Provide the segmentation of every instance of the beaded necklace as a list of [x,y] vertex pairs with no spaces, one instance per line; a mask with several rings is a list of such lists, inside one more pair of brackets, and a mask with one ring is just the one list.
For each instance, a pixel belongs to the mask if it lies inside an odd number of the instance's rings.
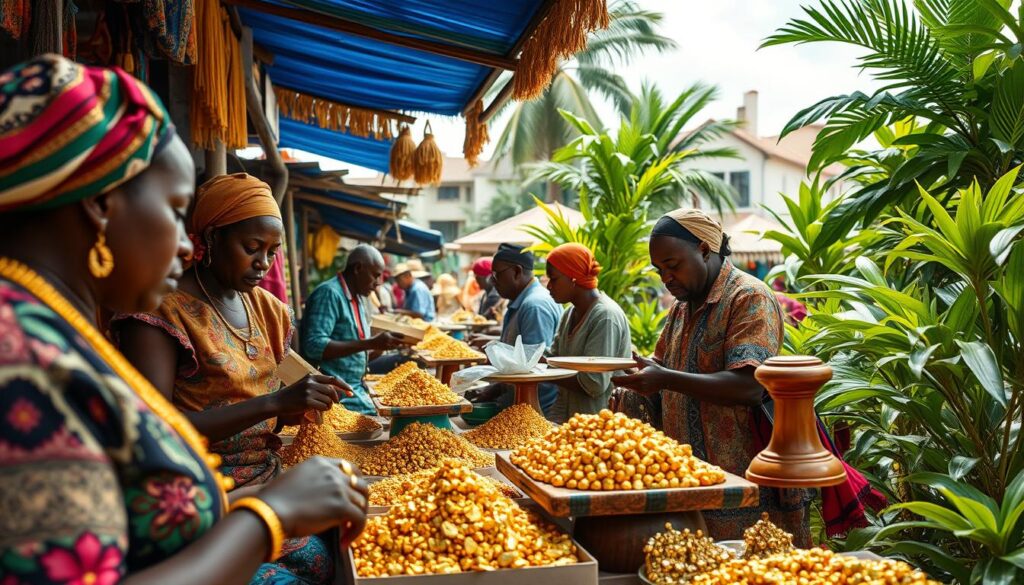
[[232,478],[223,476],[217,469],[222,461],[217,454],[207,452],[207,439],[201,435],[184,415],[175,407],[91,324],[50,284],[30,268],[12,259],[0,257],[0,276],[24,288],[69,324],[148,407],[154,414],[172,427],[210,469],[216,481],[224,509],[227,510],[227,498],[225,490],[234,488]]

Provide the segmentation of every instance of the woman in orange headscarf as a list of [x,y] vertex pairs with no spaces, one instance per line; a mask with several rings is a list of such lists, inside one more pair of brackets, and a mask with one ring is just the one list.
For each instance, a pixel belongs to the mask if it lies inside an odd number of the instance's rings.
[[[166,296],[156,312],[117,316],[112,326],[123,352],[148,379],[176,405],[211,442],[210,450],[222,457],[224,473],[230,474],[237,486],[261,485],[281,473],[280,440],[274,432],[283,424],[298,424],[307,410],[327,411],[349,387],[331,376],[312,376],[284,389],[276,372],[290,345],[293,330],[290,308],[258,285],[264,279],[279,252],[284,232],[279,208],[267,184],[245,173],[215,177],[200,187],[187,227],[195,248],[192,265],[181,280],[179,290]],[[331,579],[331,557],[323,543],[316,537],[286,541],[285,554],[277,565],[267,565],[265,570],[291,574],[304,582],[325,583]]]
[[[569,243],[554,248],[548,255],[546,261],[547,287],[553,299],[559,303],[571,303],[571,307],[561,316],[550,354],[556,356],[631,357],[630,330],[624,313],[615,301],[597,290],[600,266],[589,249],[581,244]],[[578,413],[596,413],[607,406],[613,388],[610,373],[580,373],[576,377],[555,381],[559,386],[559,394],[550,414],[551,420],[560,423]]]

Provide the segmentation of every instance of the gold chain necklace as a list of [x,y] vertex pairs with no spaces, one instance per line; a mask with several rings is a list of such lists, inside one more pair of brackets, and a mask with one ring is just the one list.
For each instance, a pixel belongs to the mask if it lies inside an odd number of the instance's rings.
[[217,469],[222,464],[219,455],[207,451],[207,441],[184,415],[174,406],[90,323],[49,283],[30,268],[12,259],[0,257],[0,276],[23,287],[70,325],[149,408],[154,414],[168,424],[191,448],[211,470],[220,493],[223,509],[227,510],[227,497],[225,491],[234,487],[232,478],[223,476]]
[[246,355],[250,360],[256,360],[260,354],[257,347],[252,341],[255,337],[254,322],[244,295],[245,294],[239,293],[241,299],[249,330],[248,334],[248,338],[244,337],[230,324],[217,307],[216,303],[205,288],[199,274],[198,269],[195,269],[195,277],[200,289],[217,315],[231,334],[244,344]]

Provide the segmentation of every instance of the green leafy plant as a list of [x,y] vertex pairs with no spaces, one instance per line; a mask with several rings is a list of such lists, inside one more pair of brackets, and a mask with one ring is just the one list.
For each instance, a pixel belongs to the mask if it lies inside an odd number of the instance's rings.
[[[815,172],[835,162],[846,161],[852,165],[844,179],[872,173],[877,180],[866,181],[830,212],[820,231],[823,246],[842,240],[856,224],[867,225],[892,205],[913,203],[919,184],[938,194],[968,187],[975,179],[985,191],[1010,169],[1024,162],[1024,60],[1021,56],[1024,39],[1024,8],[1009,0],[824,0],[818,5],[804,7],[805,17],[792,20],[765,41],[762,46],[824,42],[851,45],[863,50],[858,65],[885,84],[872,94],[857,92],[829,97],[798,112],[784,128],[781,136],[824,119],[826,124],[814,143],[809,171]],[[882,128],[910,119],[919,129],[894,139],[892,152],[878,151],[871,157],[849,156],[852,147]],[[878,175],[879,163],[899,165]]]
[[636,351],[641,355],[652,355],[654,351],[669,311],[660,309],[657,299],[646,302],[642,302],[632,305],[628,316],[631,333],[631,340]]

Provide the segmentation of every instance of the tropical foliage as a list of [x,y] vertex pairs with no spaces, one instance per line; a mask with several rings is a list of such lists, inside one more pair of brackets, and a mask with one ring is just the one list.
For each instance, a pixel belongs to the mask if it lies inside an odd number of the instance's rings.
[[541,255],[563,242],[579,242],[591,249],[602,266],[609,267],[601,276],[599,285],[602,291],[621,305],[630,317],[634,343],[640,350],[649,351],[664,314],[645,302],[656,284],[652,276],[646,242],[651,226],[650,218],[657,209],[677,206],[682,194],[696,192],[704,193],[718,209],[731,208],[731,191],[720,179],[702,171],[684,168],[683,162],[694,157],[731,155],[731,151],[719,150],[703,153],[695,147],[730,128],[729,122],[709,124],[685,136],[682,129],[714,96],[714,88],[697,85],[680,94],[673,102],[666,104],[657,88],[645,87],[641,95],[633,98],[629,116],[622,121],[614,136],[595,128],[582,118],[566,112],[561,115],[578,130],[580,136],[554,154],[554,160],[537,166],[534,178],[547,181],[578,194],[584,225],[574,228],[552,209],[537,200],[548,213],[548,226],[532,226],[530,233],[542,243],[534,248]]
[[[764,45],[829,42],[847,44],[864,50],[858,65],[884,83],[881,89],[872,93],[857,92],[829,97],[798,112],[784,128],[782,135],[825,119],[825,126],[815,143],[809,170],[813,172],[839,161],[851,165],[845,179],[866,174],[876,178],[882,170],[885,180],[868,180],[830,212],[820,234],[822,246],[840,241],[856,224],[867,225],[890,206],[909,203],[917,197],[917,184],[941,194],[964,188],[976,180],[985,191],[1010,169],[1024,162],[1024,60],[1020,59],[1024,38],[1020,5],[1013,10],[1011,0],[825,0],[818,6],[804,7],[805,17],[794,19],[766,40]],[[851,148],[875,132],[902,120],[917,127],[892,141],[890,149],[850,155]]]

